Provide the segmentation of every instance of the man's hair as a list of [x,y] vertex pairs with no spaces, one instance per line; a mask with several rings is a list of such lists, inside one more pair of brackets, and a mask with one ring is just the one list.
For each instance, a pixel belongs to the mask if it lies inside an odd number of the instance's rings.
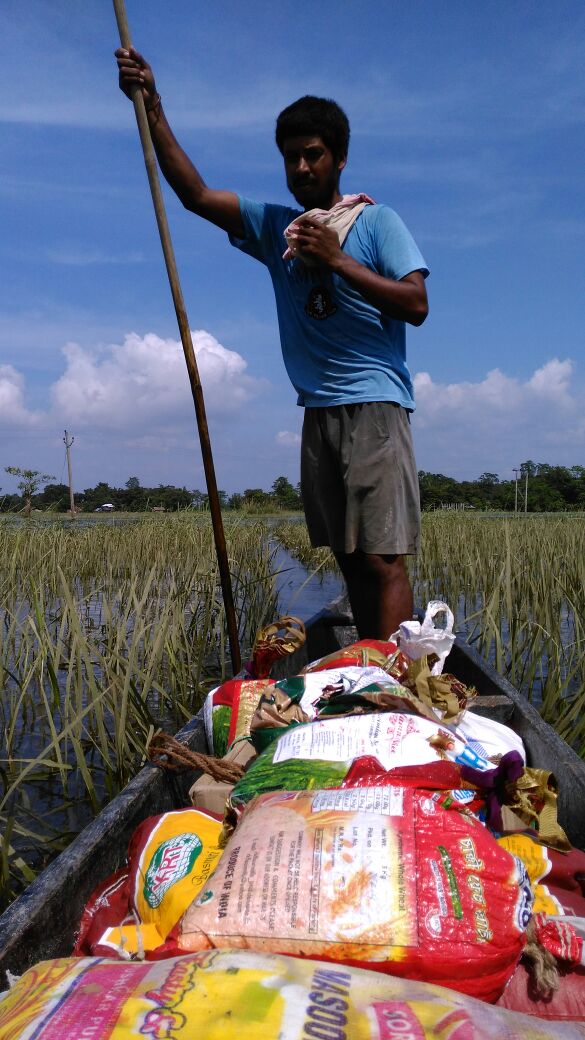
[[282,154],[284,142],[287,138],[303,136],[319,136],[337,159],[345,158],[348,152],[350,129],[349,122],[345,113],[335,101],[328,99],[307,95],[294,102],[282,111],[277,118],[276,127],[276,144]]

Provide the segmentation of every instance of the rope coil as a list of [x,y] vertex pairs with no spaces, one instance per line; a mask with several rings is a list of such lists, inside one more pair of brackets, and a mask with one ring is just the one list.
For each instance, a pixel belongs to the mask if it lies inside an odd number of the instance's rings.
[[231,762],[191,750],[173,737],[160,731],[152,739],[148,749],[148,754],[152,764],[171,770],[190,769],[198,769],[220,783],[234,784],[244,775],[244,766],[238,763]]

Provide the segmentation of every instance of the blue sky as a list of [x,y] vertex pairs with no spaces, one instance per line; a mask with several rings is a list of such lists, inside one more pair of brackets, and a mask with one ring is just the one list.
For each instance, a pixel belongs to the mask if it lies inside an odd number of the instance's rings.
[[[153,66],[170,123],[209,184],[271,201],[290,202],[273,138],[274,116],[303,92],[332,96],[347,110],[352,126],[352,142],[342,190],[367,192],[397,210],[412,231],[432,271],[428,283],[431,312],[425,326],[408,332],[408,357],[418,397],[413,427],[419,468],[470,479],[488,470],[508,479],[521,460],[582,465],[585,454],[585,393],[583,311],[585,100],[585,8],[579,3],[437,2],[333,4],[330,0],[204,4],[194,0],[126,0],[132,37]],[[74,433],[74,484],[81,489],[101,479],[118,486],[135,474],[144,483],[205,487],[194,417],[131,104],[118,91],[113,51],[118,44],[113,9],[108,0],[4,1],[3,10],[4,59],[0,71],[1,164],[0,195],[0,485],[11,491],[15,482],[1,471],[6,464],[39,468],[64,480],[63,428]],[[219,486],[229,491],[270,484],[280,473],[297,482],[301,414],[282,365],[271,285],[263,267],[229,247],[225,234],[186,213],[165,186],[169,219],[206,397]]]

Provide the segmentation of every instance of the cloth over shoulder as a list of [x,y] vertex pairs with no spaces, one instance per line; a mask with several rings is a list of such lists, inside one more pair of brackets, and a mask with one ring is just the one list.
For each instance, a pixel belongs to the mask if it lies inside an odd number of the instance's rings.
[[285,228],[284,234],[287,243],[287,247],[282,259],[287,260],[297,257],[309,266],[317,266],[317,262],[309,256],[305,255],[298,249],[295,233],[300,225],[306,220],[312,220],[335,231],[338,235],[340,246],[342,246],[353,224],[366,205],[371,205],[375,204],[373,199],[364,193],[350,195],[344,195],[341,201],[328,210],[316,208],[309,210],[294,220]]

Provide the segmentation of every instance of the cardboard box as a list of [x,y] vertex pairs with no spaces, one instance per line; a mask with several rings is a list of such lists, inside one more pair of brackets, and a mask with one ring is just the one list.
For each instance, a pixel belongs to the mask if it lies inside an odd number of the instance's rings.
[[254,759],[257,757],[257,753],[253,745],[250,740],[239,740],[225,756],[223,760],[239,764],[245,767]]
[[[191,786],[189,793],[192,805],[203,810],[223,816],[227,799],[233,789],[233,784],[216,781],[206,774],[202,774]],[[223,761],[239,764],[245,766],[256,756],[256,752],[251,743],[246,740],[238,742],[224,757]]]

